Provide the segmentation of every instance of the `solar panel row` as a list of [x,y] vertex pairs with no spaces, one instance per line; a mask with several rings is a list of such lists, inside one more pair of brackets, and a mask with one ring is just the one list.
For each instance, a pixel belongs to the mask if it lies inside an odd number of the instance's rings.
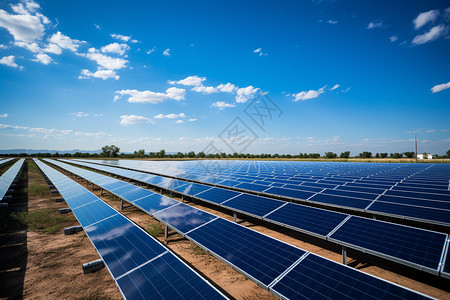
[[125,299],[146,299],[150,298],[165,299],[220,299],[226,297],[179,259],[160,243],[128,219],[83,187],[66,176],[38,160],[34,159],[37,164],[44,174],[55,186],[71,208],[75,216],[83,227],[86,234],[103,260]]
[[265,197],[240,193],[235,191],[193,183],[147,174],[143,178],[141,173],[135,171],[74,161],[70,162],[78,164],[158,186],[161,181],[176,183],[180,187],[170,190],[235,211],[299,231],[324,238],[332,242],[358,250],[369,253],[438,275],[440,271],[442,257],[446,244],[447,234],[406,226],[344,214],[282,201]]
[[[355,163],[346,165],[333,162],[333,169],[325,163],[287,162],[254,162],[260,164],[259,169],[254,170],[250,167],[253,162],[221,162],[214,161],[214,166],[218,165],[216,174],[204,166],[209,161],[195,162],[177,162],[175,168],[169,168],[172,163],[150,162],[139,162],[122,160],[114,163],[123,167],[167,175],[199,182],[204,182],[218,186],[289,200],[309,202],[325,206],[329,206],[367,212],[373,214],[409,219],[421,222],[450,226],[450,193],[449,189],[450,169],[449,165],[407,164],[375,164],[367,165]],[[260,171],[266,165],[275,169],[269,173]]]
[[[0,176],[0,202],[2,201],[9,189],[10,189],[11,185],[18,176],[21,170],[23,165],[24,159],[20,159],[12,166]],[[11,161],[13,159],[7,159],[7,161]]]
[[[120,197],[142,208],[142,204],[152,207],[162,204],[161,198],[165,198],[172,205],[164,208],[159,211],[147,212],[188,238],[192,240],[211,253],[237,269],[256,282],[281,297],[290,299],[323,297],[334,298],[348,296],[355,298],[379,298],[388,297],[397,298],[424,297],[424,295],[417,294],[412,291],[379,279],[343,265],[338,264],[267,236],[238,224],[226,220],[161,195],[153,195],[137,199],[135,194],[125,193]],[[48,161],[90,181],[100,179],[99,174],[57,161]],[[108,186],[112,193],[126,188],[135,189],[134,185],[109,177],[102,175],[101,176],[112,179],[111,183],[102,183],[101,188]],[[315,284],[298,285],[309,282]],[[142,188],[137,188],[143,191],[150,192]]]

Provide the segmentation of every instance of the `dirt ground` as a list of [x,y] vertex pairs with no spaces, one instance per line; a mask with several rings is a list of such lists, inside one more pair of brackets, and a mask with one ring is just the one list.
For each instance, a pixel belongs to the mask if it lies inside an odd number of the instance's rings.
[[[63,228],[78,225],[74,218],[69,218],[62,221],[55,233],[48,233],[44,230],[11,230],[0,235],[0,299],[68,299],[122,299],[120,293],[106,268],[91,274],[83,274],[81,264],[100,258],[84,232],[64,237]],[[273,299],[277,298],[224,263],[177,234],[171,234],[167,245],[171,250],[212,283],[233,298],[240,299]],[[450,286],[446,280],[371,256],[348,250],[348,264],[365,272],[440,299],[450,299]],[[340,248],[327,242],[274,225],[268,225],[257,220],[238,218],[241,224],[278,239],[338,262],[342,262]],[[11,211],[27,209],[31,212],[44,208],[56,211],[60,208],[67,207],[65,203],[57,203],[52,200],[57,197],[48,193],[41,195],[31,195],[25,190],[10,207]],[[147,231],[152,226],[160,228],[157,238],[164,243],[163,228],[160,223],[145,213],[129,205],[121,212]],[[23,180],[28,189],[34,184],[47,186],[41,175],[36,174],[30,166],[27,178]],[[232,221],[233,216],[227,212],[208,205],[190,203],[191,205]],[[105,192],[102,199],[120,211],[121,201]],[[96,188],[93,193],[100,196],[100,191]],[[34,162],[27,160],[29,166]]]

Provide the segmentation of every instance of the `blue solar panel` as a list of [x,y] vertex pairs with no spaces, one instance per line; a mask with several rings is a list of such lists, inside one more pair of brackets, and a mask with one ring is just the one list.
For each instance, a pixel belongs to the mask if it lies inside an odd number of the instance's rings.
[[85,193],[80,195],[67,199],[69,198],[65,198],[66,203],[73,209],[90,202],[94,201],[98,199],[98,197],[91,193]]
[[125,194],[131,192],[139,190],[140,188],[129,183],[127,183],[125,182],[126,185],[124,185],[119,188],[114,189],[110,190],[111,192],[120,197]]
[[117,280],[122,292],[127,299],[165,299],[169,300],[176,299],[223,299],[223,296],[216,291],[213,287],[184,265],[185,264],[169,252],[150,262]]
[[112,191],[117,189],[128,185],[128,183],[121,181],[116,180],[116,181],[102,185],[104,189]]
[[180,193],[193,196],[194,195],[209,189],[212,187],[195,183],[190,183],[177,188],[176,188],[173,190],[180,192]]
[[189,233],[188,236],[207,249],[236,267],[264,285],[268,285],[296,261],[306,252],[300,249],[284,243],[237,224],[221,219],[217,219]]
[[252,191],[261,192],[267,189],[268,187],[267,185],[263,185],[248,183],[241,183],[237,185],[234,187],[241,189],[248,190]]
[[166,209],[162,211],[155,213],[153,216],[158,219],[181,232],[185,233],[195,228],[216,218],[216,216],[193,207],[185,204],[181,202],[180,204]]
[[321,194],[316,194],[307,201],[309,201],[320,202],[328,204],[332,204],[336,206],[349,207],[363,209],[367,207],[367,206],[372,202],[367,200],[354,198],[337,196]]
[[322,194],[334,195],[338,196],[351,197],[369,200],[375,200],[378,196],[379,195],[368,193],[364,193],[352,191],[353,192],[348,191],[338,190],[328,189],[326,189],[322,191]]
[[329,237],[332,239],[385,255],[389,256],[432,269],[437,272],[442,252],[446,239],[446,234],[405,226],[359,217],[353,216]]
[[137,200],[133,202],[133,205],[135,205],[147,212],[151,214],[166,208],[174,205],[179,204],[179,202],[168,197],[157,194],[155,194],[150,196]]
[[397,196],[404,197],[413,198],[426,199],[435,200],[450,201],[450,195],[431,193],[410,192],[406,191],[393,189],[394,190],[389,190],[384,194],[387,195]]
[[305,191],[289,189],[282,188],[276,187],[272,187],[270,188],[263,193],[268,194],[270,194],[287,197],[292,198],[305,200],[315,194],[314,192]]
[[399,204],[386,202],[381,202],[377,200],[366,210],[370,211],[379,212],[387,214],[391,214],[395,215],[406,216],[413,219],[420,219],[437,222],[437,223],[450,224],[450,211],[446,210],[406,205]]
[[142,198],[150,196],[155,195],[155,193],[151,191],[138,187],[137,188],[137,189],[132,190],[122,194],[120,196],[128,201],[132,202]]
[[365,187],[357,186],[350,184],[345,184],[347,185],[342,185],[337,187],[336,189],[339,190],[343,190],[359,192],[366,193],[371,193],[379,195],[385,191],[385,189],[377,189]]
[[447,252],[444,258],[444,260],[442,268],[442,276],[447,278],[450,279],[450,249],[448,249],[450,246],[450,238],[447,243]]
[[296,266],[291,270],[279,281],[272,288],[275,292],[288,299],[392,299],[426,299],[425,296],[369,275],[359,271],[320,257],[313,254],[309,254]]
[[93,224],[104,219],[112,216],[117,214],[118,212],[112,208],[104,202],[99,199],[89,203],[85,205],[79,206],[78,208],[74,208],[73,211],[79,222],[83,227]]
[[321,187],[312,187],[301,185],[300,185],[287,184],[283,186],[283,188],[290,189],[305,191],[312,192],[319,192],[324,189]]
[[196,197],[205,200],[219,204],[236,196],[242,194],[239,192],[237,192],[220,188],[213,188],[206,191],[196,194]]
[[443,209],[450,210],[450,200],[449,202],[443,201],[439,201],[420,199],[416,199],[397,196],[382,195],[376,200],[379,201],[388,202],[402,204],[412,205],[417,206],[421,206],[433,208]]
[[329,233],[347,217],[348,215],[300,205],[292,203],[289,203],[272,213],[266,216],[265,218],[296,229],[305,230],[318,235],[325,236]]
[[142,264],[167,250],[160,244],[153,239],[146,233],[120,214],[116,215],[93,225],[86,227],[85,231],[108,267],[114,278],[115,278],[136,267]]
[[229,187],[233,187],[241,183],[239,181],[229,180],[224,180],[219,182],[216,184]]
[[251,214],[257,216],[262,217],[277,208],[286,203],[285,202],[273,199],[252,195],[246,194],[242,194],[222,204],[224,206],[235,210],[239,210],[244,212],[247,214]]

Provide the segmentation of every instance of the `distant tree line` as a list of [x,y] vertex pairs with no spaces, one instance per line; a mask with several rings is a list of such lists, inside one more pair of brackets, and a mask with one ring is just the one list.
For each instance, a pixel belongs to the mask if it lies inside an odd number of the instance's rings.
[[[145,149],[140,149],[131,154],[120,153],[120,148],[114,145],[106,145],[101,149],[102,153],[83,153],[79,152],[73,153],[67,153],[61,154],[57,152],[53,154],[49,153],[41,153],[31,154],[21,153],[16,155],[8,154],[0,154],[0,157],[14,156],[23,157],[59,157],[90,158],[213,158],[217,159],[234,158],[255,158],[253,159],[265,158],[300,159],[298,158],[317,159],[321,158],[330,159],[334,159],[338,158],[338,154],[333,152],[325,152],[324,156],[318,153],[299,153],[298,155],[284,154],[269,154],[231,153],[226,153],[206,154],[202,152],[195,153],[194,151],[186,152],[188,153],[179,152],[175,154],[169,154],[163,149],[158,152],[151,152],[145,153]],[[415,154],[414,152],[393,153],[377,153],[374,155],[370,151],[365,151],[353,157],[366,159],[373,158],[392,158],[396,159],[403,158],[414,158]],[[350,151],[347,151],[340,153],[339,158],[344,159],[351,158]],[[441,156],[437,155],[433,155],[433,157],[440,158],[450,158],[450,150],[448,150],[445,155]]]

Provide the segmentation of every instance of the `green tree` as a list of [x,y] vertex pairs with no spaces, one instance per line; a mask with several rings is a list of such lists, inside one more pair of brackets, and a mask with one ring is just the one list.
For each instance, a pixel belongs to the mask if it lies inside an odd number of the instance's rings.
[[325,157],[328,159],[332,159],[337,157],[337,154],[332,152],[325,152]]
[[405,157],[409,158],[413,158],[415,154],[415,152],[404,152],[403,155],[404,153]]
[[388,157],[388,153],[380,153],[380,157],[383,158],[387,158]]
[[361,153],[358,155],[362,158],[370,158],[372,157],[372,153],[367,151],[365,151]]
[[343,152],[340,154],[340,158],[343,158],[348,159],[350,156],[350,151],[346,151],[344,152]]
[[446,153],[447,157],[450,158],[450,151],[449,149]]
[[376,153],[375,158],[379,158],[380,156],[380,154],[378,153]]
[[134,153],[135,157],[140,158],[144,158],[145,156],[145,150],[143,149],[139,149],[138,151],[134,151]]
[[396,159],[402,158],[403,154],[399,153],[392,153],[391,152],[390,157]]
[[164,149],[161,150],[157,153],[156,154],[157,157],[162,158],[166,157],[166,153]]
[[308,157],[315,159],[320,158],[320,154],[318,153],[312,153],[308,155],[310,156]]

